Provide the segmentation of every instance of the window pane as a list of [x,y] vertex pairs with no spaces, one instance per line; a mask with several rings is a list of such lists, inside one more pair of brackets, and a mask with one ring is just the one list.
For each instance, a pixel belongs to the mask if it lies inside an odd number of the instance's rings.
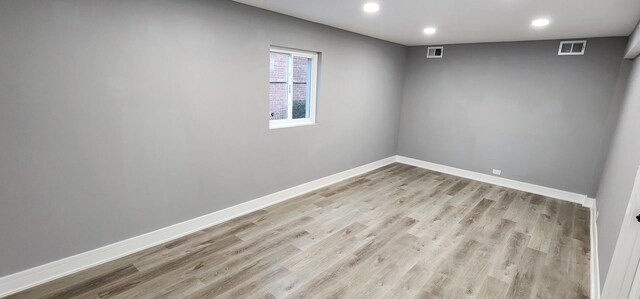
[[318,53],[299,50],[291,50],[272,47],[270,52],[269,97],[269,108],[270,120],[269,125],[271,129],[275,129],[305,125],[315,124],[315,94],[317,73],[317,65]]
[[269,95],[270,115],[272,120],[287,119],[288,117],[288,81],[287,83],[288,76],[289,54],[270,52],[270,74]]
[[292,119],[309,118],[310,96],[310,92],[311,84],[310,80],[311,66],[311,58],[293,56],[293,96]]

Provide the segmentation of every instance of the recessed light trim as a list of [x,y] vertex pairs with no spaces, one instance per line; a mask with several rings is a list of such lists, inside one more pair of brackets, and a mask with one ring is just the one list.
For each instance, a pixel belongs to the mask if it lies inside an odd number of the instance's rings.
[[428,28],[424,28],[423,33],[429,35],[434,34],[436,33],[437,29],[433,27],[426,27]]
[[532,21],[531,26],[536,27],[543,27],[549,25],[550,23],[549,19],[541,18],[540,19],[536,19]]
[[369,3],[364,4],[363,9],[365,12],[370,13],[375,13],[379,11],[380,9],[380,8],[379,4],[373,2],[369,2]]

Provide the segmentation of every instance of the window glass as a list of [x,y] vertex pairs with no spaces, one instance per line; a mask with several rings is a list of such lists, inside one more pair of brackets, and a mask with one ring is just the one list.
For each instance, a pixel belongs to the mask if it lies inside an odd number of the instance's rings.
[[318,53],[309,52],[276,48],[272,48],[270,54],[269,87],[269,106],[270,128],[278,128],[312,124],[315,123],[316,86],[317,82],[317,61]]

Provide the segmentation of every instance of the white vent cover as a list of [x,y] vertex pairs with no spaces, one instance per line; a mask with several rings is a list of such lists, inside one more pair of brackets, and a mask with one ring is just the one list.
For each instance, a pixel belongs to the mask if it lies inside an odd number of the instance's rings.
[[584,55],[585,50],[587,41],[585,40],[581,40],[579,41],[562,41],[560,44],[559,48],[558,55]]
[[427,58],[442,58],[443,54],[443,47],[441,46],[439,47],[428,47],[427,50]]

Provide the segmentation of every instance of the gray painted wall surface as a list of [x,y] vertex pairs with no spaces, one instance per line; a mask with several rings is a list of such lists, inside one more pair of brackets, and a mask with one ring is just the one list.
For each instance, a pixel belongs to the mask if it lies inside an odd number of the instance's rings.
[[502,177],[592,196],[596,193],[600,171],[607,150],[606,135],[612,132],[617,114],[611,112],[614,107],[612,100],[617,89],[618,77],[627,38],[589,38],[585,56],[557,56],[559,41],[547,41],[453,45],[445,46],[443,59],[425,59],[426,47],[411,47],[408,54],[399,134],[398,153],[405,156],[488,174],[495,168],[502,169]]
[[[43,1],[38,0],[2,1],[0,8],[0,276],[56,260],[154,230],[395,154],[406,52],[405,47],[226,1],[107,1],[95,0]],[[270,44],[322,52],[318,102],[318,125],[269,131],[268,126],[268,86],[269,48]]]
[[616,131],[610,150],[609,155],[597,195],[599,216],[598,221],[598,242],[599,266],[601,283],[603,287],[608,272],[623,219],[631,194],[636,173],[640,164],[640,59],[634,59],[633,64]]

